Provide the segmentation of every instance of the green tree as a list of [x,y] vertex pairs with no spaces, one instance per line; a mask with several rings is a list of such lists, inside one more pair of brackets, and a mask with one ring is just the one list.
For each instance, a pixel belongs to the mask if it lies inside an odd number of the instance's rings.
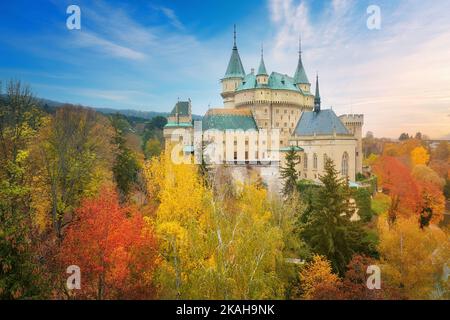
[[355,211],[354,205],[350,203],[351,192],[348,186],[348,182],[339,177],[331,159],[327,159],[325,166],[325,174],[319,178],[322,185],[317,191],[313,193],[313,200],[309,204],[310,208],[306,211],[307,215],[305,223],[301,223],[302,227],[301,234],[314,253],[326,256],[331,263],[335,271],[344,274],[346,266],[350,260],[353,254],[361,251],[366,252],[369,250],[368,245],[365,239],[365,234],[358,223],[350,220]]
[[373,213],[371,206],[371,195],[369,190],[364,188],[364,189],[359,188],[354,191],[354,197],[356,204],[358,208],[358,214],[362,220],[364,222],[368,222],[372,219]]
[[138,174],[141,168],[136,156],[126,145],[126,141],[125,134],[129,131],[131,127],[126,118],[120,115],[115,115],[111,117],[111,123],[115,132],[113,141],[117,148],[117,150],[112,170],[114,175],[114,179],[120,192],[122,199],[127,198],[134,183],[136,183],[138,178]]
[[287,153],[285,159],[285,167],[281,167],[281,177],[283,180],[283,195],[286,197],[290,196],[296,189],[297,185],[298,178],[298,173],[295,166],[299,163],[300,157],[295,147],[291,147]]

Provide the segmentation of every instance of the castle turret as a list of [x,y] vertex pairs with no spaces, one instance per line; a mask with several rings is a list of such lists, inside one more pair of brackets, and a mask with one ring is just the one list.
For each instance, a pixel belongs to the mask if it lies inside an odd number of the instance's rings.
[[362,173],[362,162],[363,158],[362,149],[362,127],[364,123],[364,114],[349,114],[347,115],[341,115],[339,118],[347,128],[354,136],[357,140],[356,153],[355,151],[356,161],[356,167],[355,169],[356,173]]
[[236,43],[236,26],[234,26],[234,43],[231,56],[228,65],[224,78],[221,80],[222,84],[222,91],[221,96],[223,97],[224,103],[225,108],[234,108],[234,101],[235,91],[242,82],[245,76],[245,72],[239,55]]
[[294,75],[294,84],[300,89],[305,92],[310,92],[310,88],[311,84],[310,84],[306,74],[306,72],[303,66],[301,53],[302,55],[301,46],[301,39],[299,39],[299,49],[298,54],[299,52],[299,57],[298,61],[297,68]]
[[258,84],[261,85],[267,85],[268,83],[269,76],[268,76],[265,65],[263,55],[263,47],[261,47],[261,57],[260,64],[258,70],[258,72],[256,78]]

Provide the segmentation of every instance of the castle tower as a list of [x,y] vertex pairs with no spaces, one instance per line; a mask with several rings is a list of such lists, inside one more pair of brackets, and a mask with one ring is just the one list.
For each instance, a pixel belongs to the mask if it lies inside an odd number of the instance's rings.
[[355,169],[356,173],[362,173],[362,162],[363,158],[362,147],[362,127],[364,123],[364,114],[349,114],[347,115],[342,115],[339,117],[340,119],[350,132],[354,135],[357,140],[356,153],[355,151],[356,161],[356,167]]
[[294,84],[300,89],[305,92],[310,92],[310,88],[311,84],[310,84],[306,74],[306,72],[303,66],[301,53],[302,55],[301,46],[301,40],[299,37],[299,49],[298,54],[299,52],[299,57],[298,61],[297,68],[294,75]]
[[235,91],[242,82],[245,76],[245,72],[239,55],[236,43],[236,26],[234,26],[234,43],[231,56],[228,65],[225,75],[223,79],[221,79],[222,85],[222,90],[221,95],[223,99],[225,109],[226,108],[234,108],[234,101]]
[[256,77],[257,83],[260,85],[267,85],[268,83],[269,76],[268,76],[265,65],[263,55],[263,48],[261,45],[261,59],[260,63]]

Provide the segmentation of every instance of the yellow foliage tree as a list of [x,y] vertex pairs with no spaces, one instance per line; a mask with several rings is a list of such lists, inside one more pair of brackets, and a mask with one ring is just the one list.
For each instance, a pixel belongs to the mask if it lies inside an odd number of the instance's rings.
[[310,263],[307,264],[300,272],[301,297],[308,300],[315,299],[335,299],[339,298],[339,288],[341,284],[340,278],[335,274],[332,271],[331,263],[324,257],[319,255],[315,255]]
[[428,152],[424,147],[420,146],[419,146],[417,147],[416,147],[412,150],[410,155],[411,159],[411,162],[413,166],[418,165],[426,165],[428,162],[430,158],[430,156]]
[[418,227],[416,218],[399,218],[390,228],[385,219],[380,217],[378,226],[380,237],[379,250],[382,266],[382,278],[392,286],[399,289],[403,295],[411,299],[424,299],[431,298],[434,291],[439,284],[439,280],[446,262],[450,260],[450,241],[448,235],[436,226],[428,227],[421,229]]
[[205,185],[194,164],[175,164],[171,161],[170,154],[164,152],[159,157],[155,157],[145,166],[149,197],[155,199],[156,214],[154,223],[159,242],[159,249],[162,260],[156,280],[160,286],[161,298],[213,299],[256,299],[279,298],[283,296],[283,286],[277,275],[277,265],[282,259],[283,240],[281,230],[272,223],[272,214],[265,190],[253,185],[242,186],[231,208],[214,199],[212,192]]
[[162,260],[157,279],[160,283],[161,289],[161,297],[166,298],[185,298],[190,297],[190,287],[193,282],[193,270],[205,268],[213,250],[213,246],[208,246],[207,235],[210,228],[212,207],[211,206],[211,194],[205,187],[198,175],[195,166],[188,164],[174,164],[170,158],[170,154],[163,153],[160,157],[155,157],[146,165],[145,169],[149,190],[150,197],[156,200],[158,204],[155,220],[155,228],[159,242],[159,248]]

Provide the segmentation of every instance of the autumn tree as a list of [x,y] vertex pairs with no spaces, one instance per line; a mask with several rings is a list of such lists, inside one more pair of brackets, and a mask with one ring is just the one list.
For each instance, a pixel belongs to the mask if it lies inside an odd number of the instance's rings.
[[410,155],[411,157],[411,162],[413,166],[418,165],[427,165],[430,158],[430,156],[427,150],[422,146],[418,146],[412,150]]
[[448,160],[450,157],[450,143],[447,141],[441,141],[437,146],[432,152],[432,158],[439,160],[448,161]]
[[9,82],[5,96],[0,83],[0,299],[15,299],[38,298],[44,295],[40,280],[41,276],[38,262],[33,252],[33,214],[30,185],[31,181],[29,150],[31,141],[41,126],[42,112],[38,109],[37,102],[28,87],[24,86],[19,82]]
[[409,168],[394,157],[384,156],[379,158],[373,167],[374,171],[378,178],[378,182],[382,187],[384,192],[391,197],[391,204],[388,212],[389,216],[389,220],[391,223],[395,221],[398,215],[408,216],[417,214],[420,210],[420,198],[418,185],[411,175]]
[[290,196],[296,189],[298,178],[298,173],[296,167],[300,160],[300,157],[295,147],[291,147],[287,152],[285,158],[285,166],[281,168],[280,175],[283,182],[283,195],[286,197]]
[[330,262],[325,257],[318,255],[314,255],[311,262],[308,263],[300,272],[299,278],[300,280],[300,288],[299,292],[302,299],[309,300],[330,300],[341,299],[342,297],[340,290],[342,283],[338,275],[334,274]]
[[327,159],[325,166],[325,174],[319,178],[322,184],[313,195],[313,200],[309,203],[309,207],[300,221],[302,228],[301,234],[307,243],[315,253],[325,256],[331,262],[333,269],[341,274],[345,273],[345,267],[355,252],[368,252],[371,250],[369,245],[365,239],[365,234],[359,223],[350,221],[355,211],[354,205],[350,202],[351,192],[346,181],[339,177],[339,174],[335,168],[332,160]]
[[38,177],[48,189],[41,195],[45,200],[48,193],[49,210],[53,229],[58,239],[62,239],[62,229],[74,219],[73,213],[83,197],[95,195],[103,182],[112,179],[111,172],[112,152],[115,148],[111,145],[112,135],[112,129],[105,117],[90,109],[68,105],[57,109],[53,117],[49,119],[46,126],[40,131],[39,136],[34,146],[35,164],[41,171]]
[[380,288],[375,288],[369,289],[367,284],[370,274],[367,273],[369,266],[380,266],[380,262],[371,257],[357,254],[352,257],[352,259],[347,266],[347,270],[342,280],[341,292],[345,299],[354,300],[362,300],[403,299],[398,289],[392,287],[390,284],[383,280],[382,273],[380,276]]
[[264,189],[254,185],[243,185],[230,195],[234,199],[223,198],[215,199],[212,192],[199,174],[197,166],[192,164],[174,164],[170,158],[170,154],[163,153],[160,157],[154,157],[145,169],[147,180],[149,197],[157,199],[157,205],[155,221],[155,228],[159,241],[162,261],[157,273],[157,278],[161,288],[161,297],[168,298],[213,299],[259,299],[283,296],[283,286],[276,272],[277,266],[282,257],[282,234],[279,227],[273,225],[273,215]]
[[131,207],[124,207],[119,204],[118,195],[111,187],[103,187],[97,197],[83,200],[81,206],[76,209],[77,220],[72,223],[68,228],[61,247],[62,249],[59,256],[63,270],[71,265],[79,265],[81,272],[81,290],[70,291],[70,297],[86,299],[146,299],[155,297],[155,287],[153,283],[153,276],[158,260],[156,241],[151,223],[138,212]]
[[382,271],[385,280],[392,286],[398,289],[401,295],[411,299],[426,299],[430,298],[436,287],[440,283],[445,264],[450,260],[450,242],[448,236],[443,231],[436,227],[426,227],[422,229],[417,225],[417,220],[415,217],[405,218],[400,217],[390,228],[385,219],[379,219],[379,230],[380,238],[379,249],[381,261]]
[[157,139],[155,138],[151,138],[146,142],[144,152],[146,159],[149,159],[160,154],[162,150],[161,142]]

